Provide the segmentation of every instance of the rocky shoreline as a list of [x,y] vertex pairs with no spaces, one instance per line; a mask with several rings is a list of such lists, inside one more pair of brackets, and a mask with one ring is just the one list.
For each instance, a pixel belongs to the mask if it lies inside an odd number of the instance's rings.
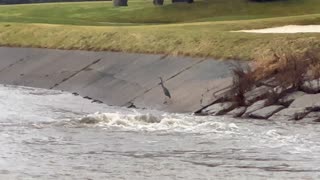
[[[281,121],[292,121],[315,122],[320,122],[320,79],[304,82],[299,90],[291,88],[283,89],[276,87],[270,87],[262,85],[263,86],[255,87],[244,94],[246,105],[239,106],[237,102],[231,101],[223,95],[215,102],[211,105],[204,108],[195,113],[197,115],[213,115],[217,116],[221,115],[230,116],[236,118],[246,118],[270,120]],[[271,101],[272,97],[276,91],[276,98]]]

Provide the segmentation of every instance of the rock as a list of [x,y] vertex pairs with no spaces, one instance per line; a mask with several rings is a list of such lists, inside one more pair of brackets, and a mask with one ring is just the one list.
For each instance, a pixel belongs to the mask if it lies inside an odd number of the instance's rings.
[[320,91],[320,79],[315,80],[309,81],[304,82],[304,83],[301,87],[302,90],[308,93],[319,93]]
[[225,114],[225,113],[230,111],[236,107],[236,104],[233,102],[225,102],[221,103],[217,103],[210,106],[206,108],[201,111],[201,114],[206,115],[221,115]]
[[289,106],[294,100],[306,94],[305,92],[300,91],[297,91],[290,93],[279,99],[279,103],[285,106]]
[[320,122],[320,112],[311,112],[305,116],[301,121],[304,122]]
[[236,108],[233,110],[227,113],[226,115],[233,117],[241,117],[245,112],[247,108],[245,107],[240,107]]
[[135,104],[134,103],[130,101],[131,102],[126,103],[124,106],[124,107],[131,108],[137,108]]
[[86,96],[82,98],[92,100],[92,98],[88,96]]
[[306,109],[310,111],[315,111],[320,110],[320,94],[307,94],[300,97],[299,97],[295,100],[294,100],[290,106],[290,108],[302,108]]
[[306,116],[310,111],[308,111],[304,108],[286,108],[276,113],[269,118],[267,119],[274,120],[288,120],[286,121],[293,120],[300,120]]
[[262,100],[255,102],[255,103],[248,107],[246,111],[243,115],[242,117],[249,117],[250,114],[255,111],[263,108],[264,106],[265,108],[265,105],[267,101],[268,100]]
[[71,93],[75,96],[79,96],[79,94],[75,92]]
[[253,112],[249,114],[249,117],[259,119],[267,119],[275,113],[285,108],[284,106],[280,105],[274,105],[266,107],[265,107],[256,111]]
[[264,99],[268,94],[271,89],[270,87],[265,86],[262,86],[258,87],[248,92],[247,92],[244,94],[245,98],[245,102],[248,106],[249,105],[257,101],[258,100]]
[[96,118],[88,116],[89,117],[85,117],[80,120],[80,123],[85,124],[95,124],[99,122],[100,121]]
[[288,89],[278,86],[274,88],[273,87],[273,92],[277,94],[280,94],[287,90]]
[[90,101],[93,103],[103,104],[103,102],[99,100],[95,100],[97,99]]

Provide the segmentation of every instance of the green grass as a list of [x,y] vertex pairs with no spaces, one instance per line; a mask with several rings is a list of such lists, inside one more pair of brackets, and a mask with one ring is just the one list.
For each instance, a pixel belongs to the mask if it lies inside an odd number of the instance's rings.
[[114,8],[111,2],[96,2],[64,3],[31,4],[25,5],[13,5],[0,6],[0,21],[5,22],[43,23],[58,24],[89,25],[115,25],[112,23],[132,23],[136,24],[147,23],[177,23],[182,22],[211,21],[238,20],[263,18],[272,17],[289,16],[311,14],[316,14],[320,13],[320,0],[291,0],[268,3],[248,3],[247,0],[217,0],[197,1],[193,4],[171,4],[169,0],[165,2],[166,5],[162,7],[155,7],[150,0],[129,0],[129,6],[124,8]]
[[168,0],[164,7],[154,7],[150,0],[129,0],[129,7],[114,8],[111,2],[54,3],[42,4],[0,6],[0,45],[7,46],[41,47],[48,48],[94,50],[105,50],[148,53],[161,53],[177,55],[211,57],[226,59],[251,59],[262,52],[272,49],[287,48],[295,50],[301,50],[320,47],[320,34],[313,33],[307,34],[254,34],[235,32],[229,32],[235,30],[260,28],[294,24],[320,24],[320,0],[293,0],[265,3],[250,3],[245,0],[218,0],[198,1],[193,4],[170,4]]

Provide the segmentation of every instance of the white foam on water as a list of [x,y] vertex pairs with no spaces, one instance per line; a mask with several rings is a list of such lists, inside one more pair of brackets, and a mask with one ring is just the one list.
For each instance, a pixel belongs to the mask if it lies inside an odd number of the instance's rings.
[[[256,122],[247,120],[238,120],[227,117],[220,117],[214,116],[202,117],[183,114],[169,114],[161,112],[134,111],[129,113],[117,112],[99,113],[99,112],[85,116],[75,121],[80,125],[90,127],[98,127],[106,130],[117,131],[150,132],[163,133],[170,133],[199,134],[202,139],[209,139],[218,141],[221,143],[228,142],[231,138],[235,141],[242,141],[247,142],[247,146],[251,148],[259,148],[286,149],[289,154],[302,154],[309,155],[320,150],[320,144],[308,139],[308,137],[304,134],[296,133],[290,133],[289,131],[276,128],[271,124],[263,126],[257,126]],[[258,124],[262,120],[257,120]]]
[[88,115],[84,117],[79,120],[80,123],[89,125],[98,126],[110,129],[120,129],[132,131],[170,131],[181,132],[204,133],[213,132],[220,133],[218,132],[229,133],[235,133],[238,131],[238,127],[235,123],[223,122],[222,123],[223,117],[214,117],[214,120],[211,120],[206,117],[197,117],[189,115],[181,114],[168,114],[164,113],[162,114],[134,112],[125,114],[122,112],[120,113],[97,113]]

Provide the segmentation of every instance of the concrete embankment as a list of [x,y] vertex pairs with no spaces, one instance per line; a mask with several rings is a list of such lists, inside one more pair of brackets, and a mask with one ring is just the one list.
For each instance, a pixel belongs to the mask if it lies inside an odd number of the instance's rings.
[[[84,97],[89,97],[107,104],[117,106],[129,106],[133,105],[139,108],[144,108],[161,110],[171,112],[194,112],[200,109],[204,106],[211,104],[231,83],[228,63],[211,59],[166,56],[162,55],[154,55],[108,52],[94,52],[71,50],[57,50],[30,48],[14,48],[0,47],[0,84],[18,85],[61,90],[79,94]],[[172,98],[165,103],[165,97],[159,84],[159,77],[163,78],[166,86],[170,91]]]

